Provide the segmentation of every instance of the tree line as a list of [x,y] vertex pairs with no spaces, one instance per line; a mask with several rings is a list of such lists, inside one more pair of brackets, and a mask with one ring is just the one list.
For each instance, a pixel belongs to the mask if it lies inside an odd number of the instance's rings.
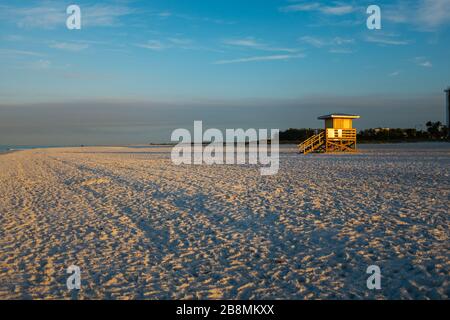
[[[359,132],[357,136],[359,142],[408,142],[431,141],[448,141],[449,129],[440,122],[432,122],[430,121],[426,123],[426,130],[420,130],[413,128],[409,128],[405,129],[401,128],[384,128],[366,129]],[[299,143],[320,132],[323,129],[310,129],[312,128],[294,129],[292,128],[285,131],[280,131],[279,138],[281,143]]]

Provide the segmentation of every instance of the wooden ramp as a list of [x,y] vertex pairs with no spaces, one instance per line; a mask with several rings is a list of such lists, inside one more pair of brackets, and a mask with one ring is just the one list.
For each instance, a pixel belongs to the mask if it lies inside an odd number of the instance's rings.
[[323,152],[323,149],[325,145],[326,139],[326,137],[325,132],[320,132],[322,133],[313,136],[302,143],[298,146],[299,148],[300,153],[305,154],[307,154],[313,152]]

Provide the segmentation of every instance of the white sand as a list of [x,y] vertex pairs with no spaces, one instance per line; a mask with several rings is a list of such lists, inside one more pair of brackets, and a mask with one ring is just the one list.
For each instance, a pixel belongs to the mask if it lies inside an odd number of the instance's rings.
[[[257,166],[172,166],[167,148],[132,149],[128,148],[85,148],[28,150],[0,156],[0,298],[15,299],[91,298],[126,299],[216,298],[265,299],[361,298],[448,299],[450,294],[449,198],[450,192],[450,148],[448,144],[365,147],[361,154],[342,156],[317,155],[303,156],[295,154],[295,149],[283,149],[279,174],[272,177],[261,177]],[[79,265],[82,275],[82,290],[77,294],[66,289],[66,268],[72,264]],[[374,292],[366,288],[366,268],[374,263],[382,269],[382,290]]]

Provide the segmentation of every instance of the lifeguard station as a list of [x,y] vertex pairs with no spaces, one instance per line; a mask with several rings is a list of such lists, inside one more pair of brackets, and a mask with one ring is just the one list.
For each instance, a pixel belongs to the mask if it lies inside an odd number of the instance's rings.
[[353,120],[361,117],[357,115],[341,114],[331,114],[317,118],[325,121],[325,130],[316,135],[313,136],[299,145],[299,150],[301,154],[306,154],[314,152],[319,153],[353,153],[357,151],[356,147],[357,141],[357,134],[356,129],[353,128]]

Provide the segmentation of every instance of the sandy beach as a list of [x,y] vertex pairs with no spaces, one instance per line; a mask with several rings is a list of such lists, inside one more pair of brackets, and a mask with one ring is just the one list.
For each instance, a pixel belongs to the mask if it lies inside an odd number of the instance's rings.
[[[360,155],[319,155],[301,156],[290,146],[281,147],[280,172],[276,176],[261,177],[259,167],[250,165],[176,166],[171,163],[169,147],[138,148],[112,147],[61,148],[27,150],[0,155],[0,299],[7,299],[271,299],[448,299],[450,294],[449,198],[450,194],[450,144],[409,144],[363,146]],[[366,267],[378,264],[382,273],[382,290],[372,292],[366,288]],[[80,267],[82,286],[80,291],[69,291],[66,286],[66,268],[73,264]]]

